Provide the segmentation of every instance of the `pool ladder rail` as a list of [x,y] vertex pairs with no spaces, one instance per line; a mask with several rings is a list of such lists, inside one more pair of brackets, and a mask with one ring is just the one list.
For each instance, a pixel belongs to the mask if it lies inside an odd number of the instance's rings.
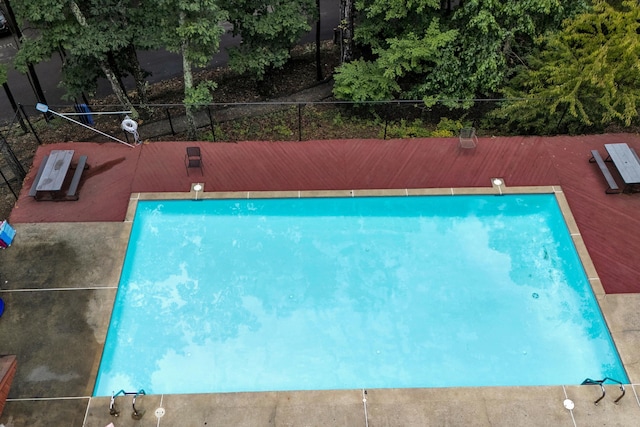
[[140,420],[144,414],[144,411],[139,411],[135,406],[136,398],[141,395],[147,395],[143,388],[136,392],[126,392],[122,389],[114,394],[112,393],[109,410],[111,416],[118,417],[120,413],[116,408],[115,402],[115,398],[121,395],[125,396],[128,395],[133,395],[132,402],[132,407],[133,411],[131,417],[135,420]]
[[593,380],[589,378],[585,379],[580,385],[599,385],[602,391],[602,395],[593,403],[596,405],[605,397],[606,391],[603,384],[606,381],[610,381],[619,385],[619,387],[622,393],[614,402],[616,405],[624,397],[625,393],[625,389],[623,383],[617,380],[607,377],[603,378],[605,379],[599,380]]

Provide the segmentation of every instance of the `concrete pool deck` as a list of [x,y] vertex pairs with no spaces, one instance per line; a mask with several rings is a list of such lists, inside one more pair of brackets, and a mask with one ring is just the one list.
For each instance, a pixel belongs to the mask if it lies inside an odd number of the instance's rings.
[[[505,387],[406,389],[383,389],[357,390],[140,396],[135,407],[144,414],[140,420],[132,419],[131,396],[117,398],[118,418],[109,414],[109,397],[91,397],[130,232],[134,205],[141,198],[193,198],[193,192],[160,195],[134,194],[124,222],[65,223],[15,223],[16,239],[10,249],[0,252],[2,287],[0,294],[8,306],[1,320],[0,337],[3,352],[18,355],[18,369],[8,401],[0,420],[6,427],[41,426],[103,427],[113,422],[115,426],[270,426],[340,425],[345,426],[421,426],[444,425],[503,426],[568,426],[637,425],[640,414],[639,388],[640,382],[640,312],[640,294],[604,294],[595,278],[591,282],[632,384],[626,387],[626,396],[617,404],[613,404],[621,391],[616,385],[606,386],[606,397],[596,406],[593,402],[602,395],[598,386]],[[522,191],[514,187],[467,189],[473,192]],[[424,192],[450,194],[452,189],[429,189]],[[576,406],[570,411],[564,407],[564,399],[571,399]],[[336,193],[323,192],[289,194],[324,196]],[[237,197],[247,193],[223,193],[216,197]],[[580,251],[580,234],[573,237]],[[385,193],[403,192],[407,190],[390,190]],[[343,195],[353,194],[344,189]],[[368,190],[361,195],[374,194]]]

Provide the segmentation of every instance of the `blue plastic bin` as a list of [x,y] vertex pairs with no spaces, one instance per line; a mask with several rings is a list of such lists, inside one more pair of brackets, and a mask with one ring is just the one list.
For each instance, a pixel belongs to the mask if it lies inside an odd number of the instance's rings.
[[11,227],[7,221],[2,221],[0,224],[0,247],[7,247],[11,245],[15,236],[15,230]]

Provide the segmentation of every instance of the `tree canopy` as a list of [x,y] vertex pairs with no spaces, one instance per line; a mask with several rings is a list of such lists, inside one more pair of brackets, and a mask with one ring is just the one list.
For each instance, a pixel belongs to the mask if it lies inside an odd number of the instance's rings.
[[149,73],[141,68],[137,55],[138,50],[163,49],[179,53],[183,56],[185,91],[185,104],[193,106],[210,102],[210,92],[215,86],[215,82],[205,82],[199,86],[193,83],[192,69],[206,66],[219,49],[220,38],[225,31],[224,23],[231,21],[234,33],[242,37],[242,44],[230,52],[230,65],[240,72],[245,72],[260,79],[268,72],[282,66],[289,58],[289,52],[303,33],[310,29],[309,21],[315,18],[315,2],[311,0],[244,0],[240,1],[220,0],[201,0],[197,2],[185,0],[88,0],[80,2],[75,0],[12,0],[13,8],[22,24],[27,24],[36,30],[34,37],[23,37],[15,62],[16,67],[24,72],[28,65],[48,60],[57,53],[64,57],[62,86],[67,89],[68,98],[73,98],[85,93],[94,94],[99,77],[106,77],[123,105],[132,108],[121,79],[132,74],[137,85],[139,101],[146,104],[146,85],[145,80]]
[[520,67],[510,86],[504,89],[505,96],[511,99],[495,115],[504,119],[514,131],[545,133],[564,131],[577,132],[587,128],[600,129],[612,122],[627,126],[638,117],[638,105],[640,98],[640,10],[636,1],[623,1],[617,8],[602,0],[597,0],[590,11],[581,14],[566,22],[561,31],[550,34],[542,40],[539,50],[528,57],[528,66]]
[[211,90],[216,88],[215,82],[206,82],[196,85],[193,78],[193,69],[207,64],[215,52],[219,50],[220,39],[225,30],[222,25],[228,16],[226,12],[220,8],[216,0],[202,0],[195,2],[188,0],[157,0],[157,5],[165,12],[160,15],[160,21],[164,30],[162,34],[162,39],[168,50],[180,53],[182,57],[183,67],[184,91],[185,96],[184,101],[188,126],[188,139],[197,139],[197,126],[194,115],[194,111],[198,106],[209,103],[211,99]]
[[140,67],[136,54],[136,49],[149,46],[139,42],[138,34],[147,34],[149,27],[139,32],[133,30],[145,23],[144,14],[136,12],[136,7],[143,7],[144,1],[125,0],[121,1],[109,0],[105,1],[91,0],[80,2],[72,0],[61,1],[39,0],[13,0],[11,4],[22,24],[26,24],[36,29],[34,37],[23,36],[14,62],[17,69],[24,72],[28,65],[48,60],[55,54],[60,54],[63,58],[63,78],[61,85],[67,89],[67,98],[74,98],[85,92],[90,95],[96,90],[98,77],[106,77],[123,105],[133,110],[133,106],[124,89],[121,79],[129,73],[135,76],[140,96],[144,101],[144,79],[146,75]]
[[[359,0],[356,4],[360,19],[355,29],[355,39],[362,53],[358,61],[345,64],[337,72],[335,93],[338,98],[353,100],[374,100],[399,98],[422,99],[430,105],[438,101],[452,107],[470,107],[474,98],[493,94],[502,88],[513,66],[532,49],[535,39],[546,32],[559,28],[563,18],[571,16],[586,6],[583,1],[567,2],[559,0],[501,1],[493,0],[488,1],[472,0],[462,1],[454,8],[443,6],[439,0],[417,0],[409,2],[398,0]],[[357,78],[361,79],[359,85],[352,84]]]
[[246,73],[260,80],[269,72],[280,68],[290,59],[290,50],[304,34],[311,29],[310,21],[316,18],[316,7],[315,0],[222,0],[221,4],[224,9],[228,11],[233,34],[242,38],[242,44],[229,48],[229,67],[240,73]]

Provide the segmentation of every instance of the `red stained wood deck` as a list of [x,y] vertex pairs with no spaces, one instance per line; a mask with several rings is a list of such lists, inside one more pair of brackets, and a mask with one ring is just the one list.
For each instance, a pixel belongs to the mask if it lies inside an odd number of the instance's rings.
[[[489,187],[491,177],[503,177],[508,186],[551,185],[562,186],[588,249],[607,293],[640,293],[640,194],[605,195],[606,183],[597,166],[588,162],[591,149],[599,149],[604,156],[604,143],[626,142],[640,152],[640,136],[631,134],[607,134],[581,137],[521,137],[481,138],[476,149],[464,150],[457,147],[457,138],[398,140],[355,140],[288,142],[197,143],[169,142],[145,144],[132,148],[120,144],[64,143],[40,147],[9,220],[14,223],[124,221],[131,192],[187,192],[193,182],[204,182],[206,191],[237,191],[470,187]],[[53,149],[75,149],[75,156],[88,155],[90,168],[82,178],[79,200],[74,202],[37,202],[27,195],[42,157]],[[184,163],[186,145],[201,146],[205,173],[193,169],[188,177]]]

